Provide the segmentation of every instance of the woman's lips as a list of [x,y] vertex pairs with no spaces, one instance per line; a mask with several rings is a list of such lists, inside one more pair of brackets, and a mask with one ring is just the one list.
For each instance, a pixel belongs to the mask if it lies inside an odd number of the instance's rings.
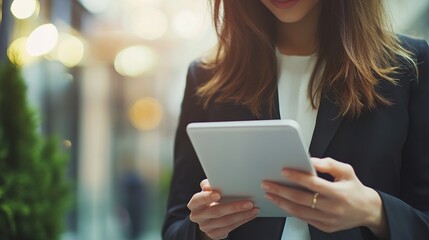
[[299,0],[271,0],[272,4],[278,8],[284,9],[289,8],[296,4]]

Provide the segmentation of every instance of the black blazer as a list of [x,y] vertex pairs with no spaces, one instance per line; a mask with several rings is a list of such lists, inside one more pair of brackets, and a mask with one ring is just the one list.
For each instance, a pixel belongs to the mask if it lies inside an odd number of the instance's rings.
[[[378,106],[376,110],[364,114],[358,118],[336,118],[338,111],[337,106],[324,97],[319,108],[315,128],[310,147],[310,154],[315,157],[330,157],[352,165],[358,177],[364,184],[377,190],[381,197],[387,217],[390,239],[395,240],[429,240],[429,47],[425,41],[404,37],[400,37],[404,47],[414,53],[418,63],[419,75],[418,80],[411,68],[404,66],[397,76],[398,86],[381,80],[378,90],[394,104],[390,106]],[[187,124],[192,122],[215,121],[258,120],[246,107],[234,104],[209,104],[208,108],[204,109],[195,94],[196,88],[210,78],[210,72],[201,68],[195,61],[189,68],[181,114],[175,140],[174,169],[165,221],[162,232],[164,240],[196,240],[197,225],[189,220],[189,211],[186,205],[193,195],[201,190],[199,184],[206,177],[185,131]],[[265,240],[280,239],[286,218],[257,218],[229,233],[229,239],[246,240],[260,239]],[[376,239],[366,227],[361,227],[333,233],[325,233],[309,225],[311,240],[351,240]],[[270,117],[268,107],[265,107],[261,119],[279,118],[278,100],[274,110],[274,116]]]

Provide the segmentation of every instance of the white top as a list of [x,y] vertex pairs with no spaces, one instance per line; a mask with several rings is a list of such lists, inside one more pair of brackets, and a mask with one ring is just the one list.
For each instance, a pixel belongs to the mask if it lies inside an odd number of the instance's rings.
[[[309,98],[308,97],[308,86],[317,58],[315,55],[309,56],[290,56],[281,54],[277,51],[278,62],[279,66],[278,94],[279,96],[279,106],[281,119],[292,119],[297,121],[301,127],[301,131],[304,142],[309,148],[312,136],[314,130],[317,116],[317,110],[313,109]],[[310,236],[307,223],[293,217],[287,217],[281,240],[310,240]]]

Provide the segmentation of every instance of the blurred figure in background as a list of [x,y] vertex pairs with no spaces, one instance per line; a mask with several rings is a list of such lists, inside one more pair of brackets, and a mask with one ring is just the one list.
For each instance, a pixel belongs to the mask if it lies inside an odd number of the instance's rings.
[[133,168],[130,163],[127,163],[125,168],[119,177],[119,202],[118,213],[127,239],[132,240],[140,239],[141,236],[144,232],[147,226],[147,222],[149,214],[149,200],[150,202],[148,185],[142,177],[140,173]]

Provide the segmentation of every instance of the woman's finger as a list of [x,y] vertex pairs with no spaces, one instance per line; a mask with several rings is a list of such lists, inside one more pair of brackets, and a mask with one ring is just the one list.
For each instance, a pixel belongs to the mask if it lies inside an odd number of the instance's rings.
[[219,218],[211,219],[204,221],[199,224],[200,225],[200,229],[206,232],[209,231],[216,229],[223,228],[227,226],[233,225],[247,219],[251,218],[256,217],[260,210],[256,208],[253,208],[253,209],[242,212],[235,213]]
[[192,212],[192,216],[194,220],[199,221],[203,221],[206,219],[212,219],[219,218],[232,214],[240,212],[242,212],[250,210],[254,207],[253,203],[250,201],[247,200],[243,201],[237,201],[228,203],[224,203],[210,206],[210,207],[197,211]]
[[304,219],[316,221],[320,221],[329,217],[329,214],[319,210],[317,208],[313,209],[293,202],[285,199],[273,194],[269,193],[268,192],[265,196],[268,200],[272,202],[283,210],[291,215],[301,219]]
[[200,182],[200,186],[203,192],[204,191],[210,191],[212,190],[209,183],[208,179],[205,179]]
[[290,169],[283,169],[282,173],[288,180],[296,184],[304,187],[313,192],[321,194],[327,196],[332,196],[330,195],[336,194],[335,185],[331,182],[321,178],[315,175],[311,175],[307,173],[302,172]]
[[207,207],[210,203],[215,202],[220,200],[220,194],[215,192],[203,191],[205,192],[200,192],[193,195],[187,206],[191,211],[198,211]]
[[[292,202],[308,207],[312,207],[313,203],[314,193],[282,185],[273,182],[263,181],[262,188],[267,192],[281,197]],[[319,194],[317,197],[317,205],[318,209],[322,209],[331,208],[330,204],[324,196]]]
[[323,173],[327,173],[331,175],[335,178],[335,181],[338,181],[342,179],[350,179],[353,175],[354,177],[354,171],[351,165],[338,161],[335,160],[331,158],[325,158],[321,159],[317,158],[311,158],[311,161],[316,169],[316,171]]
[[216,229],[214,229],[206,233],[210,238],[215,239],[223,239],[227,237],[229,233],[238,227],[256,218],[256,216],[253,216],[246,219],[244,219],[238,222],[231,225]]

